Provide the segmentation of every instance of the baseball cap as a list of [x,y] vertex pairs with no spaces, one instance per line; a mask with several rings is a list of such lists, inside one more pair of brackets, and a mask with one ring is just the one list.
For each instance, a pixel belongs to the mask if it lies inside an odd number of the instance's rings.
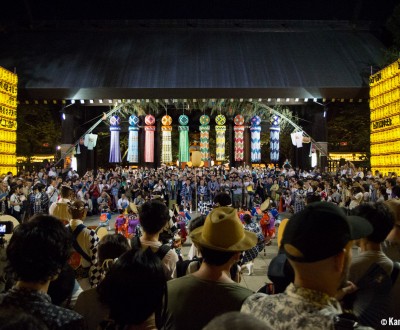
[[359,239],[367,236],[372,233],[373,228],[367,220],[358,216],[347,216],[342,209],[332,203],[324,202],[316,202],[307,205],[304,210],[294,214],[288,222],[283,233],[282,244],[288,259],[299,262],[314,262],[329,258],[341,252],[349,241]]

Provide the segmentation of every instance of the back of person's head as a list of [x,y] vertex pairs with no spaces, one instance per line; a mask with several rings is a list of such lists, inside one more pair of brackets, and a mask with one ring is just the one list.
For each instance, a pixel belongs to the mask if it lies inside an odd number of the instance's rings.
[[28,313],[30,311],[26,311],[12,307],[2,307],[0,310],[0,329],[5,330],[46,330],[49,328],[43,322],[34,316]]
[[373,232],[368,236],[367,235],[367,240],[375,243],[379,243],[383,242],[389,233],[392,229],[394,224],[394,216],[391,210],[386,204],[380,202],[378,203],[365,203],[358,206],[352,210],[352,214],[365,218],[371,224],[373,228]]
[[321,197],[318,192],[315,192],[311,193],[307,193],[306,198],[306,204],[314,203],[315,202],[319,202],[321,201]]
[[109,267],[103,264],[109,260],[115,261],[113,259],[120,257],[124,253],[130,249],[129,241],[125,236],[118,234],[108,234],[101,239],[97,247],[98,259],[99,264],[107,271]]
[[261,330],[266,330],[273,329],[264,322],[258,319],[251,315],[236,311],[232,311],[218,316],[211,320],[202,330],[240,330],[244,329]]
[[63,268],[58,276],[55,280],[50,282],[49,288],[47,292],[51,298],[53,304],[61,306],[62,305],[69,300],[70,300],[75,286],[75,273],[72,267],[67,263]]
[[243,220],[246,224],[250,224],[252,223],[252,219],[251,215],[247,214],[244,214],[243,216]]
[[45,282],[54,277],[59,273],[66,263],[70,255],[72,242],[71,235],[63,224],[57,218],[46,215],[36,215],[27,222],[19,225],[14,231],[7,248],[8,269],[13,272],[17,280],[29,282]]
[[202,215],[192,219],[189,223],[189,232],[190,232],[199,227],[203,226],[206,218],[204,215]]
[[165,226],[169,219],[169,213],[168,209],[166,205],[160,201],[155,200],[151,200],[143,204],[139,212],[139,218],[142,228],[146,233],[151,234],[156,234],[161,231],[164,226]]
[[73,190],[72,189],[72,188],[66,185],[62,185],[60,191],[61,198],[69,199],[71,196]]
[[396,185],[392,188],[392,197],[394,198],[398,197],[396,198],[400,198],[400,186]]
[[230,195],[224,192],[221,192],[217,194],[214,199],[214,203],[216,207],[223,206],[229,206],[233,203],[232,202]]
[[198,246],[199,251],[200,251],[204,261],[206,263],[213,266],[221,266],[225,264],[234,256],[236,252],[224,251],[220,251],[212,249],[202,246]]
[[156,317],[157,328],[161,328],[163,322],[164,314],[163,300],[166,292],[166,280],[161,261],[149,248],[143,251],[132,249],[123,254],[114,265],[108,273],[97,289],[100,296],[100,300],[110,308],[110,317],[118,325],[122,328],[127,325],[138,325],[146,321],[154,312]]
[[87,209],[85,208],[85,204],[83,201],[79,200],[76,200],[71,203],[68,203],[68,210],[72,217],[72,219],[84,219],[86,215]]

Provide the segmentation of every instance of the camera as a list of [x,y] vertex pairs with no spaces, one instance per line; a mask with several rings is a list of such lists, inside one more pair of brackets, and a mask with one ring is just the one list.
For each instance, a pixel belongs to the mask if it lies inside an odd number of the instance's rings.
[[0,235],[11,234],[13,230],[13,223],[10,221],[0,221]]

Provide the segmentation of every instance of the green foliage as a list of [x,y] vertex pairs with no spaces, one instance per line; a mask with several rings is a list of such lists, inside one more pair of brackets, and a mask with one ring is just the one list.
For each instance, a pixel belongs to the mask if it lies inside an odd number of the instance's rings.
[[60,143],[61,133],[61,124],[60,120],[55,120],[54,115],[55,112],[50,108],[46,106],[35,106],[19,105],[17,111],[17,155],[24,156],[31,156],[35,154],[46,153],[54,153],[58,144]]

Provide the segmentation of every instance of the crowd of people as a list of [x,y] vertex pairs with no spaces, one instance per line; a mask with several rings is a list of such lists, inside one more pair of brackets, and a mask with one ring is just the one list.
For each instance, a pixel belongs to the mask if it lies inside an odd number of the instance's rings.
[[[239,325],[252,324],[254,329],[331,329],[346,326],[353,328],[380,328],[382,319],[400,319],[400,312],[397,302],[400,292],[398,273],[400,253],[400,184],[394,172],[387,176],[357,169],[350,162],[334,173],[324,173],[318,170],[302,171],[287,164],[284,168],[219,167],[195,169],[164,166],[158,169],[117,167],[107,170],[89,171],[82,176],[72,169],[60,176],[53,167],[36,172],[24,172],[15,177],[9,173],[1,179],[2,213],[12,215],[19,223],[6,247],[6,263],[0,300],[0,319],[9,329],[29,323],[32,329],[229,329]],[[255,293],[239,284],[241,269],[253,261],[272,235],[261,230],[263,219],[279,219],[278,240],[279,251],[267,270],[271,285]],[[109,233],[103,237],[85,225],[85,214],[99,215],[104,209],[118,213],[138,212],[141,233],[128,238],[123,235]],[[175,249],[161,237],[179,213],[183,214],[182,225],[188,229],[192,245],[188,260],[182,260]],[[189,215],[199,210],[192,220]]]

